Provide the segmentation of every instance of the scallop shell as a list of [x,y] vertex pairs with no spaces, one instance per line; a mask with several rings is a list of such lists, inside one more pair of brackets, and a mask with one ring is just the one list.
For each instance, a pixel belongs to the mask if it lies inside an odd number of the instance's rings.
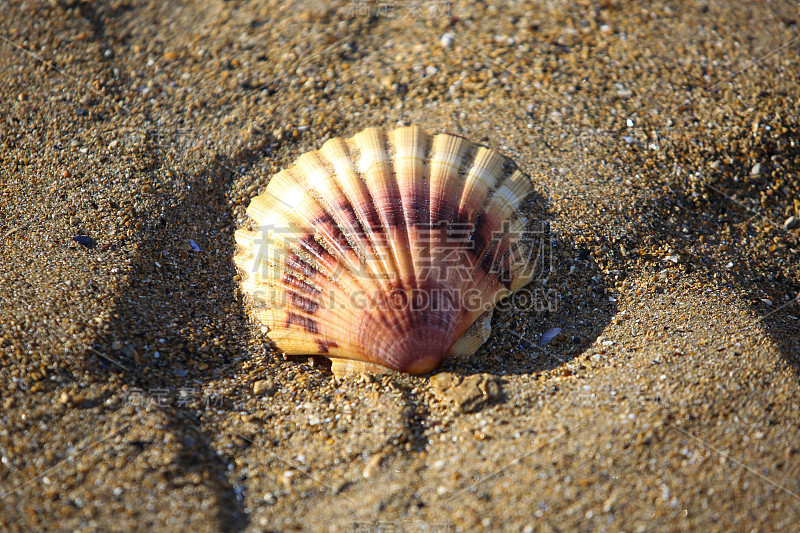
[[537,270],[532,259],[539,243],[529,237],[530,220],[519,213],[523,201],[533,193],[533,183],[508,158],[457,135],[444,133],[433,136],[416,125],[387,131],[371,127],[348,139],[337,138],[327,141],[322,148],[302,155],[293,166],[274,175],[263,194],[253,198],[247,210],[249,225],[236,231],[237,252],[234,258],[252,317],[263,326],[278,349],[289,355],[322,355],[332,359],[334,373],[393,370],[417,374],[433,371],[450,355],[472,355],[489,336],[492,309],[498,301],[530,282]]

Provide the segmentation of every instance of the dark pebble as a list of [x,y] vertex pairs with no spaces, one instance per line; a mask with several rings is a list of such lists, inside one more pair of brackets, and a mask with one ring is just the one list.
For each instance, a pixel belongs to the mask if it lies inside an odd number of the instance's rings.
[[82,235],[73,236],[73,240],[83,246],[88,248],[93,246],[94,242],[92,238],[88,236]]

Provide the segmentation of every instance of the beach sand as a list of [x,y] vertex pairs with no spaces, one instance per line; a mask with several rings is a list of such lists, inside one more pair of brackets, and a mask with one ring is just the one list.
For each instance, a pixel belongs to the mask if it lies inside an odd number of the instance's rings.
[[[800,243],[800,137],[799,133],[800,15],[796,2],[418,2],[162,2],[54,0],[0,3],[0,472],[0,530],[18,531],[792,531],[800,524]],[[276,172],[331,137],[352,135],[366,127],[415,123],[432,132],[454,132],[509,156],[534,179],[552,222],[552,274],[532,285],[550,307],[521,302],[494,316],[492,338],[469,361],[448,360],[435,376],[353,376],[336,383],[323,360],[281,356],[248,317],[232,266],[233,236],[248,203]],[[540,334],[555,326],[563,330],[550,344],[539,346]]]

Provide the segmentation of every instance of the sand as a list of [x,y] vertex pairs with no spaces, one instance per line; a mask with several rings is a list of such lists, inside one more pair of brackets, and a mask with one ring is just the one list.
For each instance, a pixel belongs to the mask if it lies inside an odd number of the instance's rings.
[[[220,2],[181,3],[54,0],[0,3],[0,529],[11,531],[750,531],[795,530],[800,522],[800,285],[798,228],[791,217],[800,217],[799,32],[797,2],[466,2]],[[331,137],[352,135],[367,126],[409,124],[460,134],[508,155],[532,176],[552,218],[553,272],[534,286],[555,299],[549,311],[521,302],[495,316],[491,340],[469,361],[447,361],[436,376],[353,376],[337,383],[322,359],[281,356],[248,318],[232,264],[234,229],[243,223],[244,209],[274,173]],[[554,326],[563,330],[550,344],[538,346],[541,334]]]

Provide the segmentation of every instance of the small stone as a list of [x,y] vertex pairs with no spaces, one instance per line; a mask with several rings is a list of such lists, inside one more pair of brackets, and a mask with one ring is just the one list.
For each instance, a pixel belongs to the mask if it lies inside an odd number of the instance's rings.
[[91,237],[83,235],[78,235],[73,237],[73,241],[74,241],[83,246],[88,248],[93,247],[94,243]]
[[374,455],[367,461],[363,471],[363,476],[366,480],[370,478],[375,474],[379,468],[382,462],[384,457],[384,453],[379,453]]
[[381,79],[381,82],[385,89],[389,90],[390,89],[391,89],[396,82],[396,79],[392,74],[385,76]]
[[454,39],[454,34],[450,32],[443,34],[440,38],[440,45],[444,48],[448,48],[453,45]]
[[140,354],[138,350],[132,345],[127,343],[122,346],[120,351],[126,358],[131,359],[138,364],[140,363]]
[[292,484],[293,480],[296,476],[296,471],[292,470],[288,470],[283,473],[282,480],[284,487],[287,492],[292,492]]
[[163,58],[168,61],[173,61],[179,58],[177,52],[172,51],[168,51],[163,54]]
[[752,167],[751,171],[751,175],[753,176],[757,176],[761,174],[761,163],[757,163]]
[[540,346],[544,346],[551,342],[554,339],[561,333],[562,329],[557,327],[553,327],[544,332],[541,337],[539,343]]
[[793,215],[786,219],[783,225],[785,229],[789,230],[794,228],[797,227],[800,222],[797,217]]
[[457,385],[460,381],[460,377],[455,374],[447,372],[440,372],[430,378],[430,385],[435,389],[433,390],[443,391],[453,386]]
[[463,377],[452,373],[442,372],[432,377],[430,381],[434,394],[441,399],[453,403],[460,412],[467,413],[473,413],[479,411],[488,405],[502,401],[504,397],[501,386],[502,382],[500,378],[491,374],[479,374]]
[[263,395],[270,396],[275,393],[275,388],[274,383],[270,380],[259,380],[254,383],[253,388],[253,394],[259,396]]

